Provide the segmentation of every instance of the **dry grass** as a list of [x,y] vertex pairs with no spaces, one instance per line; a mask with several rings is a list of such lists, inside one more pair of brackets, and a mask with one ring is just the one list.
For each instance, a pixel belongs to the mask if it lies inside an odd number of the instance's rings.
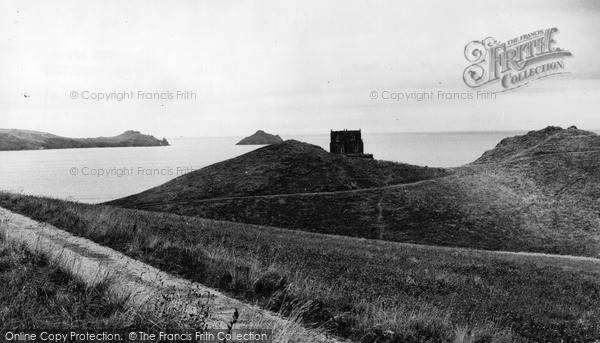
[[589,167],[589,156],[552,156],[539,156],[533,161],[487,166],[472,166],[456,169],[454,175],[418,183],[381,189],[338,193],[267,196],[221,199],[201,199],[203,195],[189,194],[189,201],[183,202],[171,201],[167,195],[173,193],[168,189],[159,189],[154,192],[164,191],[164,198],[139,206],[127,199],[117,202],[119,206],[208,218],[323,233],[402,242],[496,250],[521,251],[599,257],[600,253],[600,204],[597,200],[600,196],[600,167]]
[[111,247],[172,273],[218,288],[232,295],[300,320],[306,325],[322,328],[336,334],[364,342],[541,342],[586,341],[600,336],[600,323],[594,319],[600,317],[600,288],[598,263],[590,260],[578,261],[566,258],[503,254],[490,252],[423,246],[331,236],[173,215],[129,210],[4,193],[0,195],[0,206],[52,224]]
[[108,204],[124,207],[315,232],[401,242],[495,250],[520,251],[600,257],[600,140],[599,135],[571,128],[566,130],[550,127],[524,135],[506,139],[473,164],[451,170],[413,166],[381,161],[353,159],[330,154],[319,148],[299,142],[291,142],[259,149],[250,153],[212,165],[136,195],[113,201]]
[[29,252],[22,246],[8,242],[1,234],[0,239],[0,331],[37,328],[56,329],[83,328],[108,330],[160,328],[165,322],[158,317],[126,308],[123,300],[115,298],[106,292],[107,283],[103,282],[91,287],[67,273],[63,267],[50,263],[43,254]]

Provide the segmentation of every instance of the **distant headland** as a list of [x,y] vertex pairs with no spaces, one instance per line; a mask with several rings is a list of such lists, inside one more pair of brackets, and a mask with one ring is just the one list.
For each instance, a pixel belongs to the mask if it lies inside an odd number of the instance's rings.
[[74,138],[64,137],[44,132],[30,130],[12,129],[0,129],[0,150],[31,150],[54,149],[83,148],[112,147],[131,147],[154,146],[169,146],[168,141],[164,138],[160,140],[150,135],[143,134],[138,131],[129,130],[117,136],[111,137],[83,138]]
[[273,135],[265,132],[259,129],[257,132],[250,136],[243,139],[235,145],[254,145],[275,144],[279,144],[284,142],[279,135]]

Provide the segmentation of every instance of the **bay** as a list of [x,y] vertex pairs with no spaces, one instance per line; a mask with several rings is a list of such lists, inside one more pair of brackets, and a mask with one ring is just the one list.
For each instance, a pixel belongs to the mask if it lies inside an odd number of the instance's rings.
[[[203,137],[199,138],[168,138],[171,146],[161,147],[102,148],[16,151],[0,151],[0,190],[59,198],[88,203],[98,203],[134,194],[159,185],[185,173],[249,152],[263,146],[240,146],[234,144],[243,137]],[[401,162],[432,167],[455,167],[472,162],[487,150],[492,149],[500,140],[524,132],[437,132],[433,133],[362,133],[366,153],[371,153],[377,159]],[[293,139],[317,145],[329,151],[329,134],[312,135],[291,135],[282,138]]]

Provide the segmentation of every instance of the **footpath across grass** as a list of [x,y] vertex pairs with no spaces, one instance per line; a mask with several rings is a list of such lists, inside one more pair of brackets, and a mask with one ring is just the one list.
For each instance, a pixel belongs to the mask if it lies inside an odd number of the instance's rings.
[[127,309],[123,301],[113,297],[105,291],[105,284],[89,287],[69,274],[59,266],[50,263],[44,255],[27,251],[24,247],[5,240],[0,233],[0,332],[39,329],[49,329],[53,330],[66,329],[108,330],[141,329],[159,329],[163,323],[154,316]]
[[130,210],[5,193],[0,193],[0,206],[93,240],[172,273],[219,289],[241,299],[281,313],[299,315],[306,325],[324,328],[337,335],[361,342],[591,342],[600,337],[600,264],[592,259],[576,259],[538,255],[502,254],[494,252],[414,245],[327,235],[158,213]]

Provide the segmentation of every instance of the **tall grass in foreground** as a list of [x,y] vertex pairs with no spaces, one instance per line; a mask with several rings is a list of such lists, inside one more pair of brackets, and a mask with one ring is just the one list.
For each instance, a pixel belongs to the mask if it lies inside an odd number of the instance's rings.
[[307,325],[321,327],[339,335],[363,342],[585,342],[600,338],[600,271],[597,263],[582,261],[573,268],[573,261],[551,260],[538,256],[515,256],[490,252],[431,247],[323,235],[242,224],[76,203],[0,192],[0,206],[53,225],[108,246],[167,271],[220,289],[237,297],[283,314],[296,316]]
[[94,286],[87,286],[81,281],[71,275],[62,267],[50,262],[43,254],[28,251],[25,247],[15,243],[6,241],[4,235],[0,234],[0,332],[20,330],[43,329],[79,329],[113,331],[128,329],[134,330],[155,331],[179,325],[183,328],[180,324],[171,321],[154,313],[140,311],[126,307],[124,299],[113,296],[106,291],[107,287],[106,280]]

